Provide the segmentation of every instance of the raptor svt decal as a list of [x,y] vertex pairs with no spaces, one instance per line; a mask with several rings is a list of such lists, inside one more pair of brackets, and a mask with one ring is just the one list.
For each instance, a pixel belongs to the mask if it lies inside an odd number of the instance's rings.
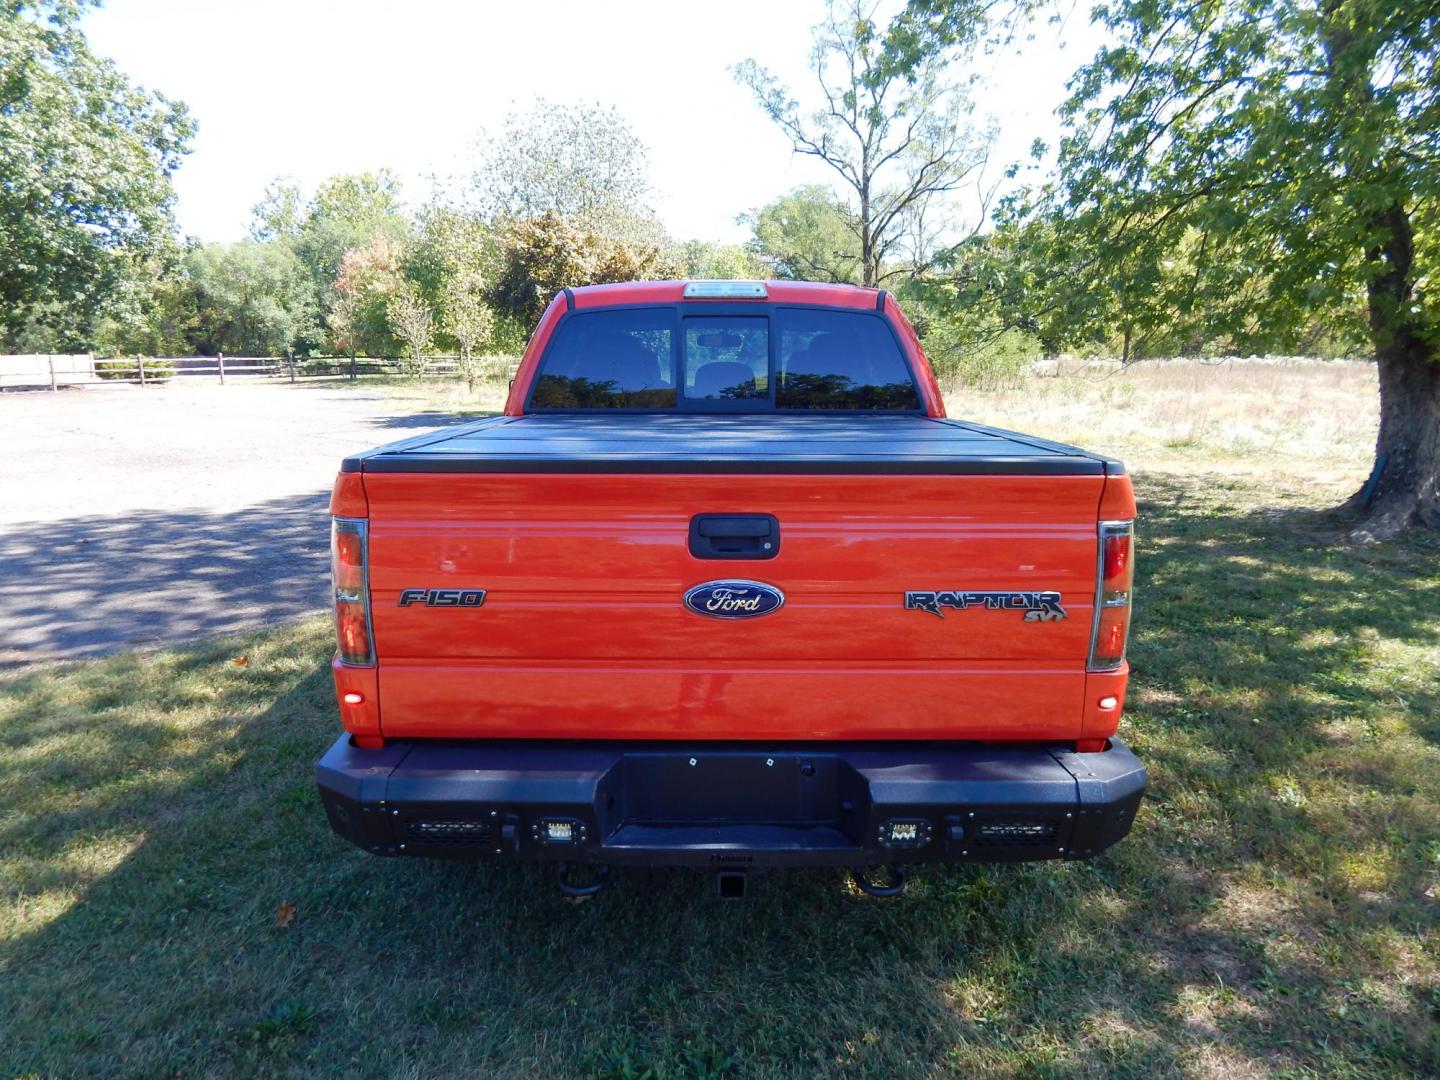
[[1061,593],[1053,591],[974,591],[946,590],[942,591],[906,591],[904,602],[905,609],[924,611],[943,618],[945,608],[963,610],[974,607],[982,607],[991,610],[1005,610],[1022,611],[1026,622],[1058,621],[1067,617],[1067,613],[1061,604]]

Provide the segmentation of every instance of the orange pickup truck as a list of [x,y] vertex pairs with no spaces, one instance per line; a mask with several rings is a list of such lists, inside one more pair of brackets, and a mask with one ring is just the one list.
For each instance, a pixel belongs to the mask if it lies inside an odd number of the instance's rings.
[[321,796],[333,830],[374,854],[556,862],[565,892],[596,891],[615,865],[696,865],[716,869],[721,895],[743,895],[746,869],[777,865],[848,866],[864,891],[885,896],[902,890],[906,863],[1091,857],[1127,835],[1145,787],[1145,768],[1115,735],[1126,688],[1135,504],[1121,463],[1065,445],[946,417],[936,380],[896,300],[882,291],[809,282],[629,283],[566,289],[549,305],[524,354],[503,415],[404,440],[345,459],[331,499],[337,650],[333,668],[344,732],[316,767]]

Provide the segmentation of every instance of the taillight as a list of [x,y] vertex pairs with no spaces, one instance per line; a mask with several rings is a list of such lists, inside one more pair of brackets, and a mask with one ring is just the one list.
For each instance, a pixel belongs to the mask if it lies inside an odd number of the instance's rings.
[[1131,611],[1131,597],[1133,578],[1133,521],[1104,521],[1099,524],[1099,552],[1095,609],[1089,665],[1090,670],[1114,670],[1124,663]]
[[375,663],[370,621],[367,566],[367,520],[335,517],[332,521],[332,573],[339,658],[346,664],[369,666]]

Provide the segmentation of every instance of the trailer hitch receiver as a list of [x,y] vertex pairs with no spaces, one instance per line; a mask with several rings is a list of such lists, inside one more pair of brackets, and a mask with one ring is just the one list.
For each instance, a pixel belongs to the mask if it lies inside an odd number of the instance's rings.
[[717,896],[722,899],[739,900],[745,898],[747,894],[748,876],[745,870],[726,870],[717,872],[716,877]]
[[905,868],[899,864],[891,864],[888,868],[889,881],[885,884],[878,884],[871,881],[868,876],[871,868],[859,867],[852,869],[852,878],[857,888],[869,896],[882,898],[898,896],[905,891],[907,883]]
[[558,865],[557,883],[561,893],[568,897],[588,897],[598,894],[609,884],[611,876],[611,867],[605,863],[594,866],[595,878],[587,884],[576,884],[572,879],[572,864],[563,862]]

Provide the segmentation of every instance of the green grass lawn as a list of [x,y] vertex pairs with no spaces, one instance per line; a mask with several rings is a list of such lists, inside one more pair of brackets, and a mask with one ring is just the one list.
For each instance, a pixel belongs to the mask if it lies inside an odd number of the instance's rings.
[[[1317,481],[1301,458],[1277,459],[1267,471],[1210,467],[1186,444],[1136,475],[1143,515],[1133,687],[1124,733],[1151,768],[1152,789],[1130,839],[1092,863],[922,869],[902,900],[867,899],[836,872],[769,873],[746,904],[716,902],[698,872],[627,872],[594,901],[565,903],[544,870],[374,859],[331,836],[312,788],[311,766],[337,730],[327,668],[330,628],[319,622],[155,656],[130,655],[10,677],[0,700],[0,1074],[148,1076],[274,1072],[419,1076],[1014,1075],[1413,1076],[1440,1072],[1440,544],[1426,537],[1368,549],[1336,543],[1343,522],[1327,512],[1350,480]],[[277,911],[290,903],[294,922],[277,927]]]

